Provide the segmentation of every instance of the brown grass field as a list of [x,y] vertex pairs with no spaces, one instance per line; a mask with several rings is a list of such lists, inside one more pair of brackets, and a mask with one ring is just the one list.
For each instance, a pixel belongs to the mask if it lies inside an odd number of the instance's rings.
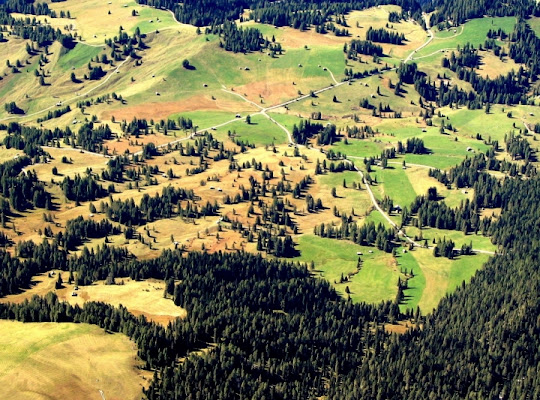
[[483,51],[479,52],[482,58],[482,63],[478,71],[479,75],[486,77],[494,78],[500,75],[505,75],[513,70],[517,72],[520,66],[520,65],[516,63],[510,57],[505,57],[504,60],[501,60],[490,51]]
[[[381,28],[385,28],[388,21],[388,16],[391,11],[400,12],[400,7],[390,5],[371,8],[367,10],[351,12],[347,18],[347,22],[350,28],[348,28],[353,37],[359,37],[365,40],[365,34],[370,26],[376,29]],[[425,41],[426,34],[419,25],[414,22],[404,21],[397,23],[390,23],[391,29],[399,33],[404,33],[407,39],[406,44],[401,46],[382,44],[385,53],[398,58],[402,58]],[[355,26],[358,22],[359,27]]]
[[[274,177],[270,182],[275,185],[281,178],[281,168],[292,186],[308,175],[315,179],[309,190],[313,196],[322,200],[325,209],[313,214],[305,212],[305,198],[294,199],[289,193],[284,198],[299,211],[293,217],[298,225],[300,234],[309,232],[322,220],[337,223],[341,220],[333,215],[332,208],[335,203],[339,210],[349,214],[354,207],[355,215],[359,218],[368,214],[371,204],[366,191],[353,189],[352,182],[360,180],[356,173],[347,173],[348,188],[341,188],[342,179],[341,174],[314,175],[316,159],[323,160],[323,155],[318,150],[302,149],[301,153],[306,154],[306,161],[299,157],[292,157],[293,150],[286,146],[278,146],[275,153],[260,146],[236,157],[239,164],[256,159],[274,171]],[[173,170],[175,177],[172,181],[157,174],[157,185],[128,190],[127,183],[115,185],[117,191],[112,198],[119,200],[133,199],[137,204],[145,193],[154,196],[166,186],[192,188],[201,199],[196,202],[200,205],[217,202],[221,204],[220,216],[227,216],[249,226],[261,212],[255,204],[255,215],[247,216],[248,202],[224,206],[223,199],[227,194],[232,197],[239,192],[240,186],[249,187],[249,180],[251,176],[262,182],[262,172],[249,169],[233,173],[228,172],[228,160],[212,162],[209,169],[200,174],[188,176],[185,172],[192,158],[180,156],[176,151],[147,161],[147,165],[157,165],[160,171]],[[218,216],[202,218],[193,221],[175,217],[146,224],[155,240],[150,244],[143,244],[137,240],[126,241],[123,235],[110,236],[109,241],[114,245],[126,246],[136,257],[145,258],[157,256],[163,249],[173,249],[175,241],[185,246],[186,250],[199,250],[204,248],[210,251],[231,250],[254,247],[230,229],[228,224],[222,223],[218,238]],[[43,240],[37,233],[49,225],[55,234],[64,229],[67,221],[81,215],[89,219],[89,203],[85,202],[78,206],[65,199],[58,186],[47,183],[48,187],[55,195],[58,210],[52,212],[55,224],[46,223],[43,218],[43,210],[32,210],[24,213],[25,223],[21,224],[19,219],[15,219],[17,234],[9,224],[6,233],[14,240]],[[62,176],[53,177],[51,170],[56,165],[60,174],[72,176],[85,170],[84,159],[93,160],[94,164],[90,164],[96,174],[104,167],[104,157],[59,149],[50,149],[55,158],[50,163],[31,166],[45,182],[63,180]],[[62,164],[60,158],[63,151],[74,160],[72,164]],[[95,239],[85,244],[90,247],[103,244],[105,239]],[[330,193],[333,186],[338,188],[339,198],[333,198]],[[99,209],[99,202],[109,202],[107,197],[93,203]],[[93,218],[99,220],[106,217],[98,212]],[[136,229],[145,237],[144,225]],[[271,197],[265,197],[265,203],[271,202]],[[119,143],[128,143],[125,138]]]
[[72,399],[90,400],[101,398],[100,391],[107,400],[133,400],[141,398],[142,389],[152,374],[138,369],[140,365],[135,344],[122,334],[111,334],[96,326],[85,324],[63,323],[24,323],[12,321],[0,321],[0,396],[5,399],[21,400]]
[[[169,299],[163,296],[165,286],[163,281],[153,279],[141,281],[134,281],[128,278],[117,279],[117,285],[105,285],[103,281],[98,281],[90,286],[80,286],[76,292],[73,284],[64,283],[64,288],[55,290],[56,274],[60,273],[66,282],[69,273],[55,270],[55,277],[50,277],[46,274],[41,274],[35,277],[33,286],[29,289],[17,294],[0,299],[0,302],[7,302],[20,303],[35,295],[44,296],[50,292],[55,292],[60,300],[66,301],[73,305],[82,305],[88,301],[96,301],[105,302],[114,306],[124,305],[133,315],[143,315],[151,320],[165,325],[176,318],[184,318],[187,314],[186,310],[177,306]],[[72,296],[75,292],[78,296]]]
[[100,118],[106,120],[110,120],[113,115],[118,122],[122,120],[131,121],[133,117],[157,120],[168,117],[173,114],[191,111],[223,111],[233,113],[240,111],[255,111],[255,108],[246,103],[239,103],[238,98],[234,98],[230,95],[222,92],[217,100],[212,100],[211,96],[202,94],[190,98],[189,102],[183,101],[159,102],[150,101],[144,104],[123,107],[117,110],[105,110],[100,113]]
[[[173,27],[177,30],[185,32],[194,32],[195,28],[188,25],[173,23],[172,17],[169,12],[142,6],[133,1],[113,0],[107,1],[107,4],[96,0],[85,0],[81,1],[68,1],[61,3],[51,3],[50,7],[58,12],[62,11],[70,11],[72,18],[69,23],[74,24],[76,31],[87,43],[94,44],[102,44],[104,40],[117,34],[120,26],[130,33],[137,26],[141,26],[141,31],[145,33],[152,29],[169,29]],[[133,9],[137,12],[138,16],[132,16]],[[148,23],[151,18],[154,22],[151,24]]]

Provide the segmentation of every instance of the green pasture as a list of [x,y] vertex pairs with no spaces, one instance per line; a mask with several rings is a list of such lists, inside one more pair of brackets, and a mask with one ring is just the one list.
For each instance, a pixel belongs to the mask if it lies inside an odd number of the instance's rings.
[[[426,281],[426,285],[417,304],[421,309],[424,314],[431,313],[445,295],[455,290],[464,280],[467,284],[475,272],[481,268],[485,264],[490,255],[480,254],[469,256],[465,256],[452,260],[442,257],[434,258],[432,249],[417,249],[410,253],[414,258],[421,269]],[[406,296],[408,291],[405,291]]]
[[236,139],[237,139],[257,145],[266,145],[287,143],[287,133],[263,115],[258,114],[251,116],[251,122],[249,125],[243,120],[239,120],[221,128],[218,128],[217,132],[221,132],[218,137],[222,138],[223,132],[230,131],[236,131]]
[[402,207],[410,205],[418,195],[411,184],[407,175],[406,170],[404,170],[398,165],[390,165],[385,169],[375,167],[374,170],[369,174],[373,179],[377,178],[377,184],[372,185],[372,189],[375,196],[379,199],[381,199],[385,196],[391,197],[395,205],[399,205]]
[[427,227],[422,228],[422,230],[413,226],[407,226],[405,229],[408,236],[422,238],[419,242],[427,240],[429,246],[433,246],[433,241],[442,240],[444,238],[453,240],[456,247],[459,248],[464,244],[468,245],[472,243],[474,249],[486,251],[496,251],[496,246],[492,243],[490,238],[477,234],[467,234],[467,235],[460,231],[439,229]]
[[59,68],[63,71],[67,71],[73,68],[78,68],[82,67],[90,62],[97,55],[101,53],[103,47],[96,47],[87,45],[83,43],[77,43],[77,45],[72,49],[66,52],[60,56],[56,65]]
[[422,57],[444,49],[455,49],[458,45],[462,46],[468,43],[477,46],[485,42],[487,33],[490,29],[495,30],[502,28],[506,33],[511,33],[516,23],[515,17],[496,17],[494,18],[488,18],[474,19],[469,21],[464,24],[463,28],[457,30],[456,35],[451,35],[447,36],[447,33],[434,39],[431,43],[416,53],[415,57]]
[[[312,235],[303,235],[298,238],[298,248],[301,252],[301,256],[296,259],[307,263],[315,262],[315,272],[320,273],[321,277],[329,281],[341,295],[345,295],[345,288],[349,287],[351,299],[356,302],[378,303],[387,300],[393,300],[397,292],[397,282],[400,272],[396,267],[392,255],[371,247],[360,246],[348,241],[344,241],[333,239],[322,238]],[[341,274],[346,275],[356,270],[358,263],[358,251],[364,253],[360,257],[363,262],[361,270],[350,278],[349,282],[339,283]]]

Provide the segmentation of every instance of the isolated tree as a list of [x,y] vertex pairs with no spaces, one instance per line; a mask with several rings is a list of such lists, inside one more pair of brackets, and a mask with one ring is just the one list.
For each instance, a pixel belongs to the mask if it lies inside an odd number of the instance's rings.
[[190,69],[191,66],[189,61],[188,59],[184,59],[182,62],[182,64],[183,68],[188,69]]
[[63,282],[61,274],[59,272],[57,280],[55,284],[55,289],[61,289],[63,286]]

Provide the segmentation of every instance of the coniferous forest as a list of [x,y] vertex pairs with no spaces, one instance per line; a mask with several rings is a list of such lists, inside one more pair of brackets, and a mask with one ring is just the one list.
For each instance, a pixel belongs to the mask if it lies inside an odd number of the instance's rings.
[[[67,258],[58,241],[37,246],[30,243],[18,245],[21,262],[4,253],[2,265],[6,268],[1,291],[7,295],[26,285],[31,277],[49,266],[77,273],[81,285],[112,274],[116,277],[175,279],[182,282],[171,287],[174,303],[188,309],[188,318],[162,328],[141,318],[135,318],[124,309],[116,310],[104,304],[90,303],[81,309],[58,302],[54,295],[20,304],[0,306],[1,317],[24,321],[91,322],[112,331],[125,333],[137,342],[140,355],[148,367],[156,368],[159,374],[145,394],[149,398],[230,398],[239,394],[249,398],[309,398],[326,395],[330,398],[387,398],[391,399],[466,398],[474,395],[483,398],[538,398],[539,300],[538,253],[540,209],[536,200],[540,195],[540,179],[536,177],[521,181],[511,179],[493,187],[477,186],[476,202],[492,189],[504,212],[489,228],[495,242],[501,245],[501,251],[466,285],[444,299],[436,310],[426,318],[414,313],[408,316],[423,327],[399,336],[388,335],[378,325],[404,318],[394,302],[375,306],[351,303],[338,297],[329,285],[311,277],[307,268],[281,261],[270,261],[248,253],[227,254],[191,253],[185,258],[180,251],[167,251],[155,260],[137,261],[109,247],[92,254],[85,250],[79,257]],[[210,344],[214,347],[207,357],[190,359],[176,367],[174,360],[190,351]],[[107,234],[112,227],[78,227],[73,223],[69,232],[84,229],[86,235]]]
[[[345,75],[329,72],[325,63],[316,67],[292,63],[282,70],[316,70],[330,86],[306,91],[293,81],[295,98],[279,105],[284,115],[265,114],[274,107],[262,94],[257,98],[220,82],[218,93],[232,103],[240,97],[258,110],[240,109],[232,121],[221,123],[221,108],[212,126],[198,132],[197,110],[156,121],[139,117],[101,119],[84,111],[113,103],[125,111],[130,103],[114,93],[95,100],[81,97],[76,107],[59,102],[36,120],[32,110],[6,99],[1,143],[8,156],[0,168],[0,298],[31,290],[37,276],[58,269],[83,288],[101,281],[157,279],[165,284],[164,296],[187,313],[164,324],[104,302],[89,301],[80,306],[65,302],[54,292],[17,302],[0,302],[0,319],[28,322],[87,323],[131,338],[143,368],[153,373],[141,393],[145,399],[273,399],[400,400],[449,399],[540,400],[540,177],[536,166],[539,123],[530,124],[512,115],[511,106],[528,106],[524,115],[533,118],[539,95],[540,37],[528,19],[540,15],[538,1],[438,0],[263,1],[259,0],[136,0],[140,4],[161,9],[180,23],[196,25],[200,43],[216,40],[214,49],[237,59],[267,53],[265,60],[285,62],[282,44],[262,33],[282,27],[297,34],[311,33],[329,40],[341,39],[338,56],[345,58]],[[310,262],[301,262],[297,238],[302,235],[355,246],[352,256],[360,271],[366,250],[385,260],[430,248],[422,232],[446,231],[449,237],[433,238],[430,253],[442,264],[488,252],[487,262],[453,292],[451,287],[432,310],[404,307],[407,269],[399,275],[396,299],[377,302],[353,301],[348,285],[343,296]],[[425,33],[428,12],[430,26],[457,26],[473,18],[511,16],[517,20],[512,31],[490,30],[483,44],[456,46],[437,62],[436,81],[412,58],[385,64],[389,46],[402,49],[410,40],[387,23],[386,28],[366,27],[365,38],[350,38],[345,16],[352,11],[390,4],[402,7],[387,14],[391,25],[407,21]],[[62,56],[82,41],[50,25],[14,18],[11,13],[57,17],[45,2],[8,0],[0,5],[0,31],[34,43],[46,55],[55,40]],[[137,89],[144,51],[157,47],[158,28],[147,50],[138,26],[132,38],[124,32],[105,41],[115,70],[108,69],[108,56],[90,64],[82,88],[105,77]],[[489,119],[492,105],[513,127],[500,141],[470,132],[450,138],[459,111],[476,112]],[[398,206],[382,187],[392,171],[406,175],[410,168],[433,184],[416,193]],[[240,246],[186,251],[187,235],[220,237],[224,225]],[[288,134],[280,146],[269,132],[258,133],[266,158],[247,160],[256,147],[242,129],[279,124]],[[62,147],[62,165],[87,156],[103,167],[99,173],[87,167],[65,175],[47,165]],[[496,77],[480,73],[487,50],[520,66]],[[33,240],[20,240],[20,220],[38,214],[48,225],[44,232],[31,226]],[[150,251],[160,229],[171,238],[167,245],[149,256],[127,250],[130,239],[141,249]],[[346,89],[364,77],[373,79],[369,94],[347,99]],[[394,104],[415,108],[405,116],[419,137],[404,137],[402,113]],[[472,244],[454,244],[455,237],[473,237],[495,251],[474,250]],[[235,82],[266,72],[235,65]],[[327,95],[336,109],[346,102],[346,115],[333,116],[323,108]],[[206,66],[185,60],[176,72],[195,74]],[[346,156],[348,148],[359,149],[371,139],[368,156]],[[159,76],[161,87],[197,85]],[[117,68],[130,58],[133,63],[129,79]],[[351,197],[347,212],[335,207],[347,192]],[[181,240],[168,231],[172,224],[184,225]],[[70,218],[60,224],[51,214],[61,208]],[[301,218],[312,218],[309,232],[299,230]],[[392,127],[382,133],[370,123],[383,121]],[[272,25],[266,30],[240,24],[244,22]],[[17,122],[28,112],[35,126]],[[175,137],[157,144],[151,140],[156,135]],[[169,94],[154,92],[157,104],[161,95],[177,107]],[[353,209],[363,201],[370,207],[361,214]],[[297,53],[317,52],[302,42]],[[325,220],[323,211],[333,207],[334,220]],[[207,173],[218,163],[224,170],[221,175]],[[279,160],[279,169],[270,169],[266,160]],[[82,84],[73,74],[64,84]],[[444,157],[437,158],[442,145],[450,147]],[[405,193],[407,185],[399,180],[393,184]],[[433,158],[435,167],[418,163],[427,158]],[[407,237],[406,230],[420,231],[420,237]],[[358,71],[358,65],[369,62],[371,70]],[[247,225],[233,206],[246,212]],[[307,99],[310,112],[296,105]],[[453,203],[443,201],[443,193],[454,196]],[[322,92],[340,87],[339,96]],[[395,73],[393,82],[382,75],[388,71]],[[387,219],[369,217],[373,209]],[[390,328],[407,325],[400,335]],[[218,102],[212,94],[200,102]],[[64,116],[76,111],[80,121]]]

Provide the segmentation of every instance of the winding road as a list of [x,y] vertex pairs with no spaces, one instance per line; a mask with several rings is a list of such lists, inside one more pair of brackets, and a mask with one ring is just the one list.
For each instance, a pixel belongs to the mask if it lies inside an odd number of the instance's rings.
[[[249,115],[263,115],[287,134],[288,142],[293,145],[303,147],[295,142],[290,131],[266,112],[276,109],[310,98],[312,93],[304,95],[267,107],[263,107],[238,93],[227,89],[223,86],[222,91],[239,97],[259,110],[259,111]],[[373,206],[393,228],[395,228],[398,234],[414,246],[424,247],[412,239],[401,229],[379,205],[374,195],[370,185],[367,181],[362,171],[356,167],[352,161],[345,159],[344,161],[353,165],[355,170],[360,176],[362,181],[365,185],[370,199]],[[246,120],[246,116],[242,118],[234,118],[225,122],[210,127],[195,131],[186,137],[156,146],[158,148],[162,148],[174,145],[180,142],[191,139],[198,134],[222,127],[240,120]],[[71,102],[87,95],[105,84],[117,73],[124,64],[130,60],[129,56],[123,61],[100,83],[84,93],[63,101],[63,103]],[[433,41],[434,35],[429,26],[429,20],[424,13],[423,17],[426,23],[428,38],[424,43],[410,53],[404,61],[406,63],[412,60],[414,55]],[[338,82],[330,69],[325,67],[334,83],[314,91],[313,94],[319,94],[334,89],[352,81]],[[55,108],[55,105],[27,115],[19,116],[11,116],[0,120],[1,121],[12,119],[30,117]],[[473,248],[473,252],[494,255],[494,252],[486,251]],[[408,165],[428,168],[432,168],[426,165],[409,163]],[[142,154],[142,150],[131,154],[132,156]],[[397,69],[392,68],[379,72],[382,73]],[[103,156],[103,154],[84,151],[82,152],[95,154]],[[400,164],[395,162],[390,162],[393,164]],[[79,149],[72,149],[78,151],[82,151]],[[360,158],[351,156],[350,158]]]
[[427,14],[423,13],[422,16],[423,17],[426,24],[426,27],[428,35],[429,35],[428,40],[416,49],[411,52],[404,61],[404,63],[406,63],[412,60],[413,60],[414,53],[415,54],[432,42],[434,38],[434,34],[431,29],[429,19],[427,16]]

